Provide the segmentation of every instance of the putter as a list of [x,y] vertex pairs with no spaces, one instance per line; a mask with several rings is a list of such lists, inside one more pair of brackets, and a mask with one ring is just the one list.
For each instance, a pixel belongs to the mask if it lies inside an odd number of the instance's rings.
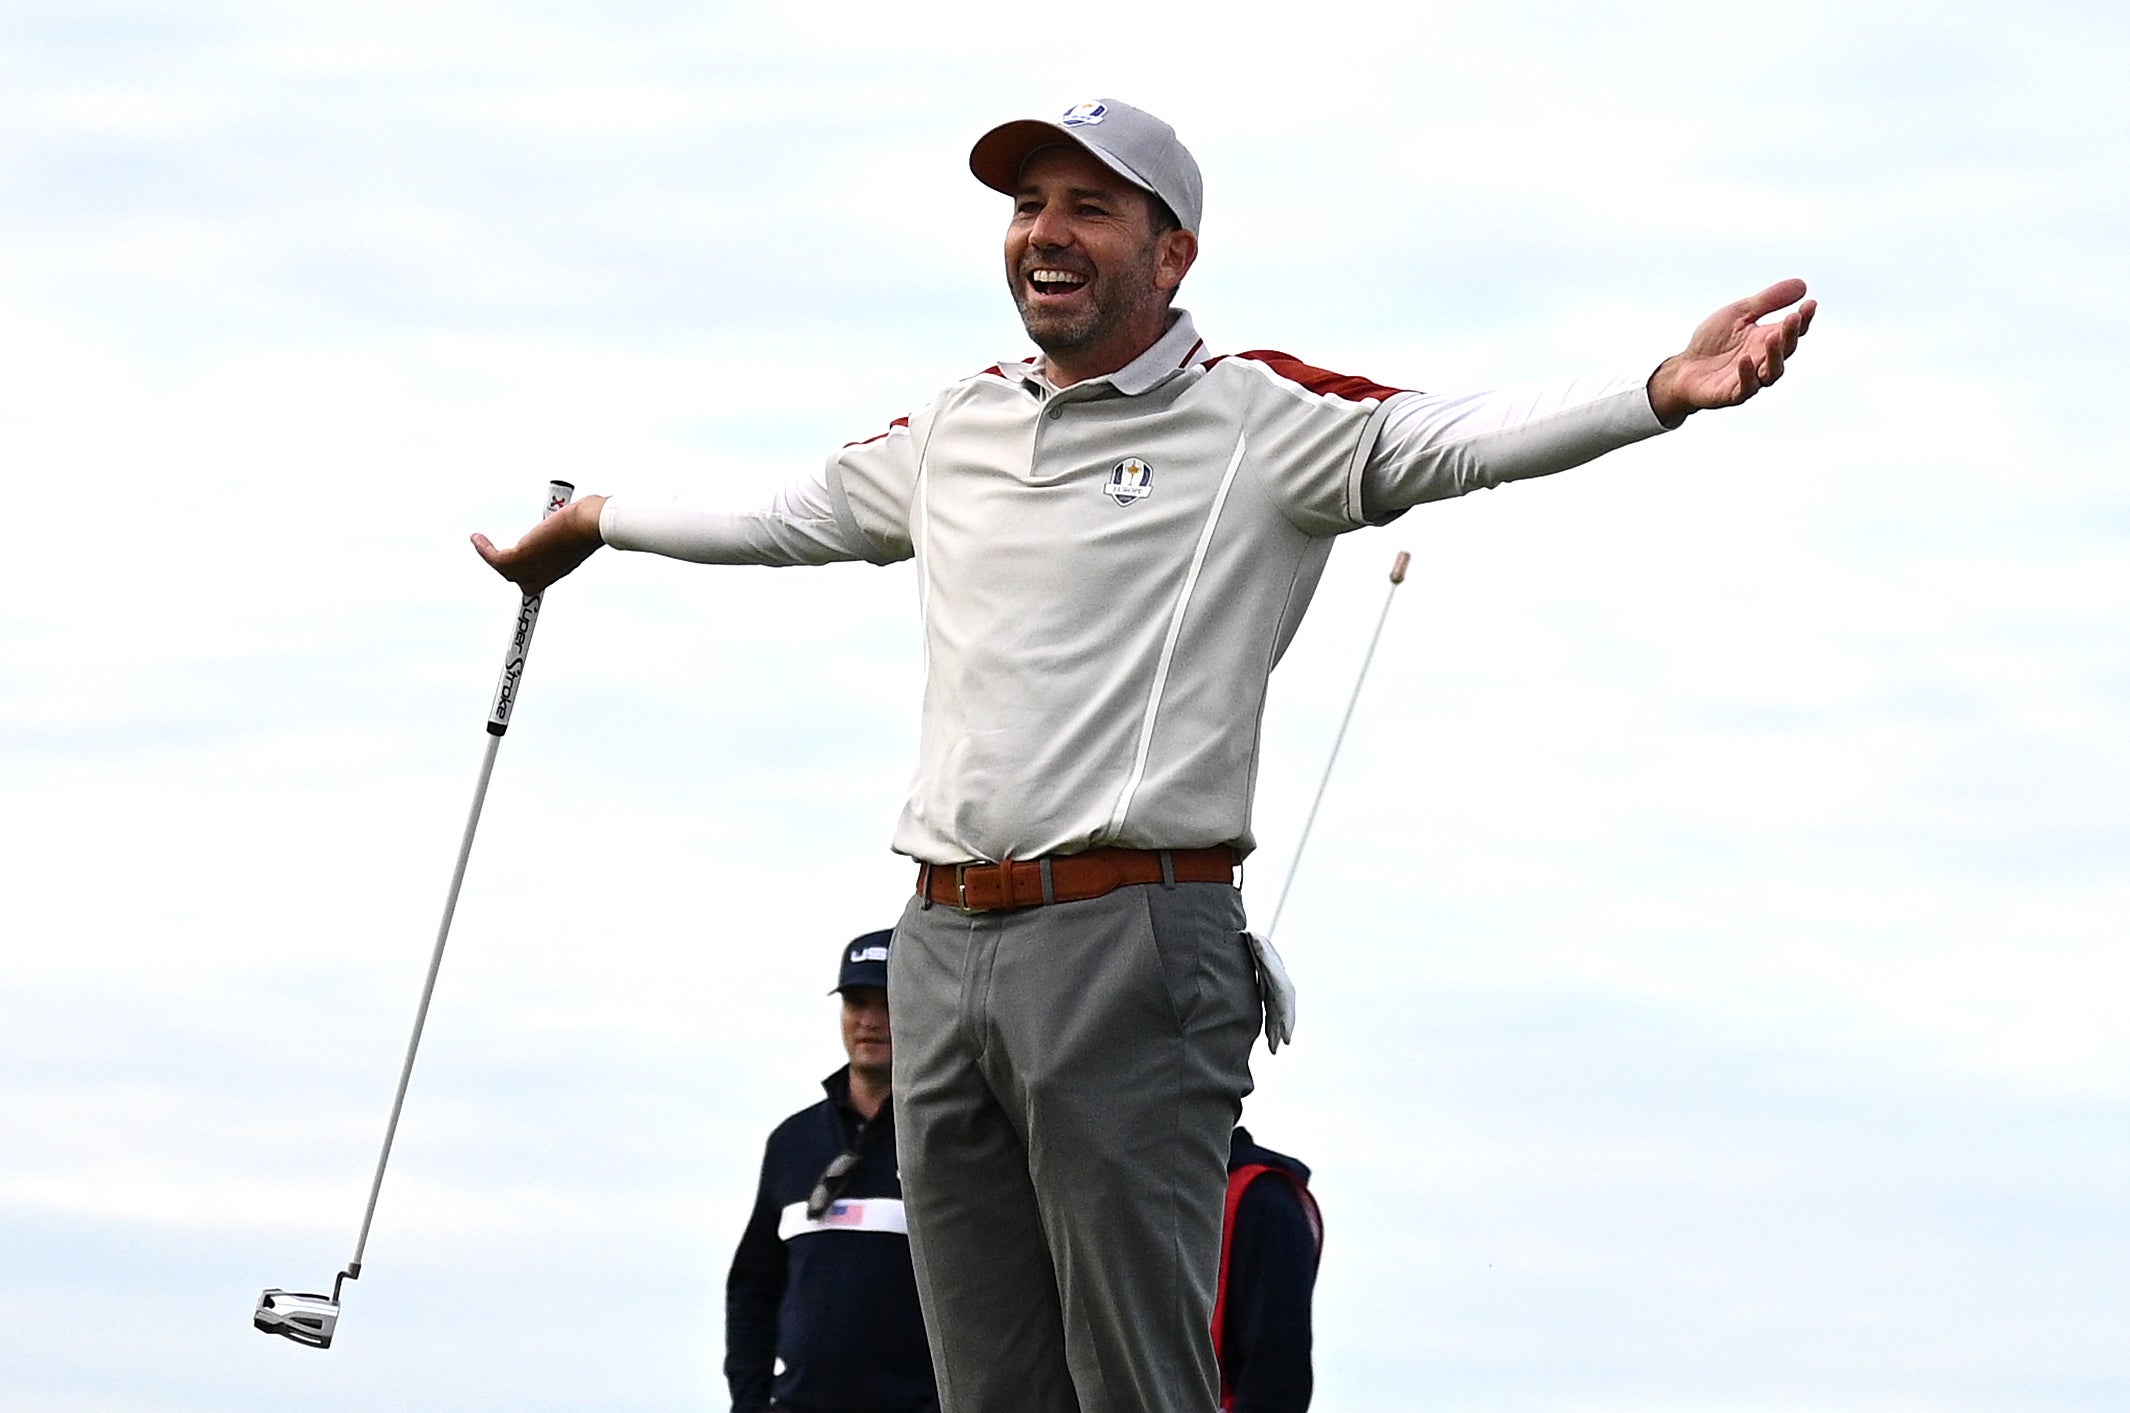
[[[523,597],[485,728],[488,741],[412,1030],[401,1069],[353,1257],[334,1280],[331,1296],[271,1288],[262,1291],[253,1319],[254,1328],[312,1348],[329,1349],[338,1323],[342,1283],[359,1278],[364,1252],[477,827],[502,736],[507,730],[516,701],[543,596]],[[569,482],[553,481],[548,485],[542,520],[568,504],[575,493]]]

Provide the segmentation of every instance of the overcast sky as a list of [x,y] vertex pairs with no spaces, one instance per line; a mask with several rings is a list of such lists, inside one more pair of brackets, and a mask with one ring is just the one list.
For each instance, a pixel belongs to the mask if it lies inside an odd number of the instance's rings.
[[485,738],[481,726],[515,602],[464,543],[529,525],[550,476],[596,491],[729,496],[800,470],[1023,343],[998,273],[1004,202],[967,176],[966,148],[991,123],[1109,95],[1173,120],[1207,172],[1204,254],[1183,295],[1215,349],[1280,348],[1337,370],[1430,390],[1653,365],[1715,306],[1795,273],[1824,303],[1789,378],[1759,401],[1567,475],[1427,509],[1343,543],[1271,700],[1247,901],[1268,919],[1399,549],[1414,556],[1280,930],[1302,997],[1296,1046],[1258,1062],[1253,1130],[1313,1164],[1329,1231],[1318,1304],[1318,1407],[1329,1413],[2113,1413],[2130,1404],[2130,883],[2130,516],[2124,408],[2130,25],[2120,5],[1399,3],[1295,12],[1087,7],[19,0],[0,4],[0,459],[14,514],[0,584],[0,1407],[57,1413],[718,1407],[723,1277],[767,1131],[837,1063],[832,950],[895,917],[910,877],[886,845],[915,750],[915,593],[908,567],[722,571],[609,554],[552,594],[492,790],[363,1275],[326,1354],[251,1332],[260,1287],[325,1288],[348,1257]]

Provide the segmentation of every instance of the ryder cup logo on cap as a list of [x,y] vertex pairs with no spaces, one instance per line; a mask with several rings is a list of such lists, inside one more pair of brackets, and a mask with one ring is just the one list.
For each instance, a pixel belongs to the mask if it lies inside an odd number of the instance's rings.
[[1024,119],[1001,124],[983,135],[970,151],[970,169],[984,185],[1011,196],[1020,190],[1023,169],[1030,157],[1043,149],[1069,143],[1078,146],[1116,174],[1163,202],[1183,229],[1197,232],[1202,214],[1202,179],[1194,158],[1167,122],[1119,100],[1107,99],[1077,103],[1057,119]]
[[1114,465],[1103,489],[1105,494],[1120,506],[1130,504],[1152,494],[1152,468],[1141,459],[1128,458]]

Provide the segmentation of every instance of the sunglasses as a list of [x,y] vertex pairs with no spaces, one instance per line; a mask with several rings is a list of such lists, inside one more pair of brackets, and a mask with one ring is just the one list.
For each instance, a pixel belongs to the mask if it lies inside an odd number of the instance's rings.
[[864,1134],[862,1129],[858,1140],[831,1160],[814,1186],[806,1202],[806,1215],[809,1220],[818,1221],[849,1186],[856,1169],[862,1160]]

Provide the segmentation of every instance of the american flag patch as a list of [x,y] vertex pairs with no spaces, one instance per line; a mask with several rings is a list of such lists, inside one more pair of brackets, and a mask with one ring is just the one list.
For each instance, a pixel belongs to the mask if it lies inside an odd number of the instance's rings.
[[807,1219],[804,1202],[792,1203],[782,1211],[778,1235],[785,1240],[810,1232],[839,1231],[907,1232],[906,1214],[902,1200],[890,1196],[837,1200],[817,1219]]

